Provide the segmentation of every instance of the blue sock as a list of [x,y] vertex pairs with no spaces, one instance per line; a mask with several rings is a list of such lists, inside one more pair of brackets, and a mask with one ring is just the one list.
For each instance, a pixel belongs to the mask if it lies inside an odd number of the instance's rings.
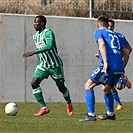
[[88,89],[86,90],[85,91],[85,96],[86,104],[88,111],[88,113],[95,113],[95,109],[94,104],[95,106],[95,99],[94,90],[92,89]]
[[118,95],[118,93],[119,92],[116,91],[112,92],[113,97],[117,105],[121,105],[121,103],[120,99]]
[[114,112],[114,101],[113,96],[111,92],[107,93],[109,94],[104,94],[104,97],[107,108],[107,111],[112,112]]

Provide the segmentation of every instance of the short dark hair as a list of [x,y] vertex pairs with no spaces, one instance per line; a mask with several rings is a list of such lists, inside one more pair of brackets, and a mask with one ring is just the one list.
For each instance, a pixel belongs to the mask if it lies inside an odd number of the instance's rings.
[[43,15],[39,15],[34,18],[39,18],[42,23],[43,21],[45,26],[47,22],[47,21],[46,17]]
[[99,22],[104,26],[108,27],[108,17],[104,15],[102,15],[98,17],[98,22]]
[[114,20],[112,20],[111,18],[107,21],[113,24],[113,28],[115,25],[115,24]]

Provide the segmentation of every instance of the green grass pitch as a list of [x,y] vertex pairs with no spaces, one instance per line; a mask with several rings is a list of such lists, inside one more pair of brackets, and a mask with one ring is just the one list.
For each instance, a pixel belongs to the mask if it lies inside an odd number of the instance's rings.
[[[97,117],[97,121],[89,122],[82,122],[78,121],[78,120],[86,115],[87,111],[85,103],[73,103],[75,113],[71,116],[68,116],[66,110],[66,104],[64,103],[47,103],[48,107],[52,110],[49,114],[43,116],[37,117],[33,116],[35,115],[33,114],[38,112],[39,106],[37,103],[17,103],[19,107],[19,111],[17,115],[15,116],[9,116],[5,114],[4,109],[6,103],[0,103],[0,133],[133,133],[133,102],[123,102],[124,110],[120,111],[115,111],[116,116],[116,120],[99,120]],[[95,110],[96,110],[96,114],[97,116],[106,112],[105,104],[103,103],[96,103]]]

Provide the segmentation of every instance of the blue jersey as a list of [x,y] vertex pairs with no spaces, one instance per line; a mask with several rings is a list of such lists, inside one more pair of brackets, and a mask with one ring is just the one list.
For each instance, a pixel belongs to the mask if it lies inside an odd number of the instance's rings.
[[[122,57],[121,48],[123,47],[121,41],[118,36],[117,33],[114,32],[105,28],[105,29],[98,30],[94,33],[94,37],[96,41],[96,42],[98,45],[99,47],[98,40],[98,39],[103,38],[106,46],[106,52],[107,56],[108,66],[107,72],[109,73],[114,72],[124,72],[124,63],[122,59]],[[99,50],[99,55],[101,63],[103,63],[102,55],[101,54]]]
[[121,33],[117,33],[117,36],[118,34],[120,41],[121,39],[122,48],[126,48],[130,45],[129,44],[127,40]]

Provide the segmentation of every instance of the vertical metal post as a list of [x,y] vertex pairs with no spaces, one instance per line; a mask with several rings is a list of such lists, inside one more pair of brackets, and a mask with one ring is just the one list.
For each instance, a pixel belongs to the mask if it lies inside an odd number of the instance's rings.
[[[24,3],[25,1],[24,6],[24,13],[25,11],[24,20],[24,53],[26,50],[26,17],[27,11],[26,7],[27,9],[26,5],[27,3],[26,2],[28,1],[25,0]],[[25,77],[24,82],[24,102],[26,102],[26,59],[24,59],[24,79]]]
[[132,3],[132,21],[133,19],[133,1]]
[[90,0],[90,5],[89,3],[90,7],[90,17],[91,19],[94,15],[94,0]]
[[24,2],[24,14],[26,14],[27,13],[26,8],[26,0]]
[[[114,11],[116,11],[116,0],[114,0]],[[120,0],[120,2],[121,2],[121,1]]]

